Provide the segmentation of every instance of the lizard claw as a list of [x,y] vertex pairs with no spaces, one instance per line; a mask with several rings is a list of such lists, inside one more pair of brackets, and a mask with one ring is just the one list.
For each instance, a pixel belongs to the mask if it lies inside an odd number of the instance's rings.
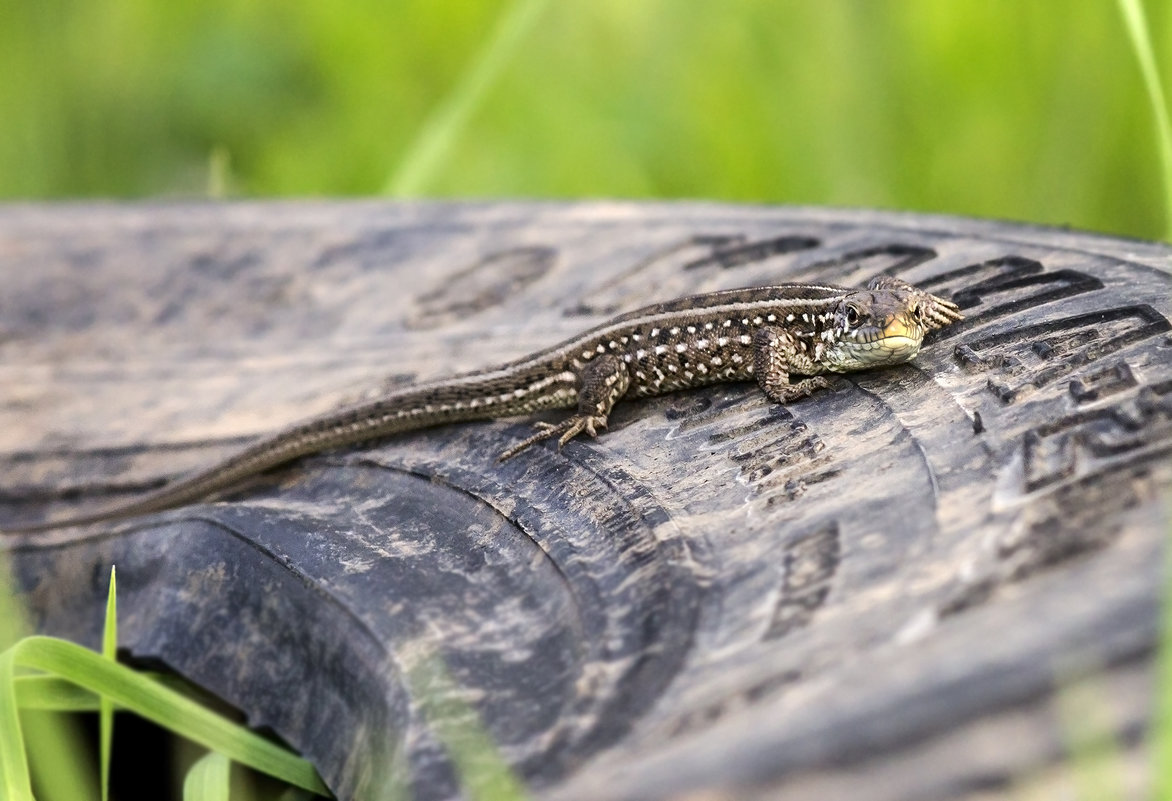
[[944,298],[926,293],[924,293],[924,297],[920,305],[920,312],[925,325],[930,330],[935,330],[946,326],[964,319],[964,315],[960,311],[958,306],[953,302]]
[[914,308],[918,306],[918,315],[927,329],[936,330],[964,319],[958,305],[952,301],[929,293],[893,276],[882,274],[873,278],[867,285],[872,289],[896,289],[911,293],[914,299]]
[[605,416],[577,414],[555,424],[539,421],[533,425],[539,431],[521,442],[505,450],[498,458],[498,463],[507,461],[534,444],[549,438],[558,437],[558,446],[559,450],[573,438],[584,432],[593,437],[598,437],[598,428],[606,429],[607,421]]
[[596,415],[577,415],[565,421],[565,430],[559,440],[559,449],[580,433],[584,432],[594,439],[598,436],[598,428],[607,429],[607,418]]

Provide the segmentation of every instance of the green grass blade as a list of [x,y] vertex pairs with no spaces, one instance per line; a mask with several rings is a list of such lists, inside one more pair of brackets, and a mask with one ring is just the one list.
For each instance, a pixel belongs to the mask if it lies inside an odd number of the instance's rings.
[[[14,683],[0,680],[0,720],[0,749],[7,749],[8,757],[0,755],[0,759],[12,765],[18,745],[23,748],[25,767],[16,769],[31,775],[39,801],[97,801],[95,774],[88,748],[73,719],[66,716],[24,708],[23,701],[27,687],[34,686],[34,692],[53,688],[42,685],[30,685],[31,676],[17,675]],[[10,589],[13,585],[4,557],[0,551],[0,654],[4,654],[28,630],[24,610]],[[11,771],[0,766],[0,782],[0,799],[18,797],[8,791]],[[10,714],[12,697],[6,695],[6,690],[14,690],[20,712],[15,716]],[[97,710],[97,698],[91,694],[90,709]],[[54,692],[57,703],[62,701],[61,694]]]
[[15,667],[18,644],[0,654],[0,797],[9,801],[33,801],[31,780],[17,707],[15,685]]
[[1165,199],[1165,240],[1172,241],[1172,123],[1169,119],[1168,107],[1158,72],[1142,0],[1118,0],[1119,8],[1124,20],[1140,67],[1152,112],[1156,123],[1158,143],[1163,169],[1163,180]]
[[455,688],[439,658],[424,660],[408,673],[409,689],[423,709],[429,726],[443,744],[455,767],[463,794],[472,801],[523,801],[530,797],[521,782],[501,757],[489,734],[485,731],[474,710],[456,696]]
[[[99,706],[99,730],[100,784],[102,801],[109,801],[109,775],[113,729],[113,717],[114,709],[112,701],[107,696],[101,696]],[[116,585],[116,567],[111,567],[103,636],[102,655],[112,661],[116,661],[117,636]]]
[[384,193],[396,197],[411,197],[420,194],[434,177],[458,137],[467,127],[469,121],[525,36],[548,4],[548,0],[514,0],[501,16],[485,46],[453,90],[439,105],[422,127],[387,184]]
[[231,179],[231,161],[230,154],[227,148],[222,146],[215,146],[209,156],[207,192],[208,197],[215,200],[223,200],[228,196]]
[[[21,711],[38,711],[92,713],[99,712],[100,700],[98,695],[69,681],[52,676],[38,675],[18,675],[16,679],[17,705]],[[138,674],[158,684],[168,687],[198,702],[198,695],[180,678],[170,674],[143,671]]]
[[4,554],[0,552],[0,730],[0,798],[21,801],[31,798],[31,781],[17,703],[14,655],[10,645],[17,642],[24,630],[23,610],[10,590],[11,583]]
[[[1154,719],[1151,733],[1150,764],[1152,768],[1153,798],[1161,801],[1172,798],[1172,579],[1172,549],[1165,548],[1165,584],[1161,615],[1161,634],[1156,663],[1157,673]],[[1165,522],[1165,531],[1170,526]]]
[[[235,761],[299,787],[324,795],[329,793],[309,763],[254,733],[232,723],[181,694],[114,662],[73,643],[42,636],[33,636],[20,641],[11,651],[16,664],[50,673],[110,698],[112,702],[211,750],[217,751]],[[12,698],[13,714],[15,714],[15,693],[10,684],[7,692]],[[0,700],[0,722],[6,712]]]
[[209,753],[200,759],[190,768],[185,777],[183,791],[183,801],[226,801],[229,797],[229,786],[230,760],[218,753]]
[[95,694],[70,682],[56,677],[39,675],[17,676],[15,681],[17,706],[22,710],[65,712],[98,712],[101,699]]
[[1065,680],[1056,694],[1057,707],[1062,730],[1070,757],[1070,765],[1078,801],[1123,801],[1126,797],[1122,772],[1124,764],[1121,746],[1115,736],[1110,717],[1110,703],[1102,684],[1091,675]]

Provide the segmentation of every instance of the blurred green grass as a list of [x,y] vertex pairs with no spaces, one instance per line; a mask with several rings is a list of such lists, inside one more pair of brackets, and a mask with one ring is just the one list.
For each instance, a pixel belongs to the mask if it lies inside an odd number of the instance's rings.
[[[411,184],[411,195],[447,197],[676,197],[897,208],[1018,219],[1155,238],[1164,231],[1160,164],[1151,110],[1115,3],[1054,0],[724,0],[564,0],[544,4],[439,160]],[[466,77],[497,25],[519,0],[309,2],[305,0],[204,0],[198,4],[135,0],[0,0],[0,198],[201,196],[214,183],[239,196],[380,194],[400,172],[420,133]],[[1146,5],[1164,80],[1172,83],[1172,8],[1150,0]]]

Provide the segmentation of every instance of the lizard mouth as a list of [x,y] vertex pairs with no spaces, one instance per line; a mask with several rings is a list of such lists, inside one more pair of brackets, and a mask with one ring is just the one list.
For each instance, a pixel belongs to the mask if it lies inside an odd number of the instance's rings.
[[884,322],[882,327],[876,326],[867,331],[860,331],[858,339],[850,348],[851,357],[859,363],[868,365],[891,364],[909,360],[917,354],[923,337],[923,328],[916,323],[899,316],[893,316]]
[[910,340],[918,342],[923,338],[924,330],[918,322],[903,315],[893,315],[884,322],[883,328],[878,332],[877,339],[885,341]]
[[923,330],[919,325],[900,316],[895,316],[888,320],[878,341],[881,348],[894,354],[901,354],[910,350],[909,358],[917,352],[923,337]]

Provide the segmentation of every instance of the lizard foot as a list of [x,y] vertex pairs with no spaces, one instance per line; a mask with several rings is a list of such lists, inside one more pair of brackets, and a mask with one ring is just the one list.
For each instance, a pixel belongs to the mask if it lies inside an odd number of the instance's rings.
[[830,389],[833,383],[827,377],[819,375],[801,380],[793,384],[788,383],[769,384],[762,387],[768,397],[775,402],[782,403],[788,403],[808,396],[821,389]]
[[607,417],[599,415],[577,414],[555,424],[539,421],[534,424],[538,432],[504,451],[498,458],[498,463],[511,459],[525,449],[539,442],[557,436],[559,449],[576,436],[584,432],[593,437],[597,437],[599,429],[607,428]]

